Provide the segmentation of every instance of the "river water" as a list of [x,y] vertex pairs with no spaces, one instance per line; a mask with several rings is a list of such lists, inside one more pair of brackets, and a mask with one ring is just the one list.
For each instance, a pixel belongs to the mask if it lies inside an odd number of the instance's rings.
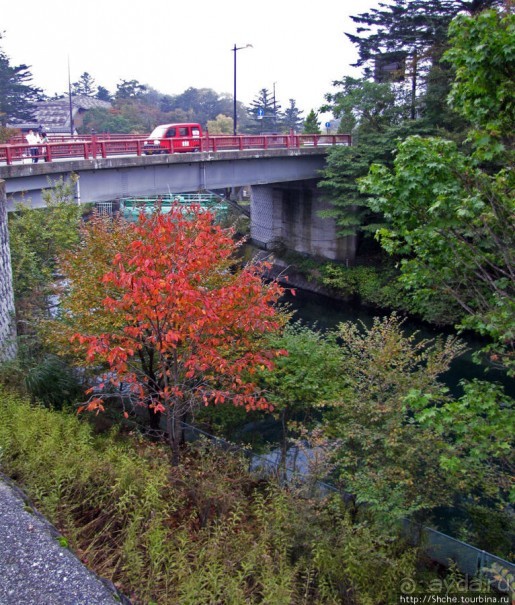
[[[309,326],[325,331],[334,328],[341,322],[363,322],[364,326],[371,327],[375,316],[384,317],[390,313],[386,311],[339,301],[304,290],[296,289],[296,296],[286,293],[283,299],[295,311],[294,318]],[[471,333],[459,337],[466,343],[468,350],[462,355],[454,360],[449,371],[440,378],[448,386],[454,396],[462,395],[462,391],[458,384],[460,380],[465,379],[470,380],[474,378],[502,383],[508,395],[515,397],[515,380],[507,377],[504,372],[496,369],[476,364],[472,359],[473,353],[481,348],[486,343]],[[423,322],[408,317],[403,325],[407,335],[417,331],[419,338],[433,339],[440,335],[449,335],[457,333],[451,328],[437,328]]]

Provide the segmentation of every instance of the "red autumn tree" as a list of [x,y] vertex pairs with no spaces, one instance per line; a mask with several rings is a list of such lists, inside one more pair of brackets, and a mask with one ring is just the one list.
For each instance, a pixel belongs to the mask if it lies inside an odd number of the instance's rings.
[[[110,293],[102,299],[100,313],[104,327],[106,315],[113,314],[112,328],[101,333],[76,333],[71,340],[86,354],[87,363],[106,363],[109,369],[101,388],[112,385],[128,384],[137,401],[151,410],[155,426],[163,414],[166,419],[166,429],[176,464],[179,459],[179,448],[182,432],[181,422],[196,406],[227,402],[250,409],[268,409],[269,405],[251,378],[258,367],[271,367],[273,357],[279,353],[265,347],[265,335],[280,328],[285,320],[274,306],[283,291],[277,283],[265,283],[262,278],[264,265],[251,264],[241,269],[235,264],[234,253],[237,247],[230,232],[213,223],[213,216],[197,207],[189,208],[186,214],[178,205],[168,214],[141,215],[137,224],[131,226],[133,233],[122,241],[121,249],[113,256],[110,270],[101,276],[103,291]],[[93,395],[83,409],[103,410],[107,392]],[[75,260],[87,257],[88,251],[83,246]]]

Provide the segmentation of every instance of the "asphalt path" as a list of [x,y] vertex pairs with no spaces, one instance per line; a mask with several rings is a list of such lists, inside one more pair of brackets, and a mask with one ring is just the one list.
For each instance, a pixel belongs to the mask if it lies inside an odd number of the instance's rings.
[[0,605],[118,605],[122,604],[130,605],[129,601],[117,591],[113,585],[95,575],[68,549],[59,533],[31,504],[24,494],[7,478],[0,475]]

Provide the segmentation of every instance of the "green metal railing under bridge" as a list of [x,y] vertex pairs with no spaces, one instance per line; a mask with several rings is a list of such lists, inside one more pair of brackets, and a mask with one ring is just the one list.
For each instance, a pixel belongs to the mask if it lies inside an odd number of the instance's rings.
[[130,197],[120,199],[119,209],[121,214],[128,220],[136,220],[142,211],[146,214],[150,214],[154,212],[158,209],[164,213],[170,212],[173,206],[177,204],[185,209],[195,205],[199,206],[203,210],[212,212],[218,220],[223,218],[228,214],[229,206],[225,198],[210,192],[195,193],[167,194],[157,196],[141,197]]

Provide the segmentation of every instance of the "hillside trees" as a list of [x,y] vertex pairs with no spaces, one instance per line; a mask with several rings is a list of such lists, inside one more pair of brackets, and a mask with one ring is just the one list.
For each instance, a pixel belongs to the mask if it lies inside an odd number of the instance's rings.
[[[98,393],[94,392],[84,407],[89,410],[102,410],[109,395],[109,387],[127,385],[137,403],[147,408],[155,428],[164,412],[174,462],[178,462],[182,428],[181,423],[192,410],[201,405],[229,403],[249,409],[268,408],[269,404],[259,392],[252,377],[258,366],[270,367],[277,353],[264,345],[264,335],[279,328],[283,320],[274,307],[282,289],[275,283],[265,284],[261,279],[261,267],[253,264],[239,270],[231,257],[236,247],[231,233],[214,224],[211,214],[192,207],[187,217],[178,206],[166,215],[157,213],[149,217],[141,216],[137,225],[115,225],[113,231],[109,222],[97,218],[85,228],[83,244],[63,259],[63,272],[71,284],[64,299],[61,334],[73,334],[73,348],[91,365],[102,365],[110,370]],[[100,242],[117,240],[117,253],[109,245],[106,251]]]
[[[166,95],[150,87],[142,85],[136,80],[128,81],[122,81],[112,102],[112,108],[107,110],[102,109],[90,110],[85,116],[82,130],[88,133],[92,130],[99,132],[111,132],[148,134],[157,124],[177,122],[199,122],[205,127],[208,121],[216,120],[219,115],[232,117],[232,100],[225,95],[221,95],[210,89],[202,89],[190,88],[178,95]],[[243,124],[247,119],[242,104],[238,104],[238,117],[242,116]],[[107,100],[111,100],[107,90],[100,91]]]

